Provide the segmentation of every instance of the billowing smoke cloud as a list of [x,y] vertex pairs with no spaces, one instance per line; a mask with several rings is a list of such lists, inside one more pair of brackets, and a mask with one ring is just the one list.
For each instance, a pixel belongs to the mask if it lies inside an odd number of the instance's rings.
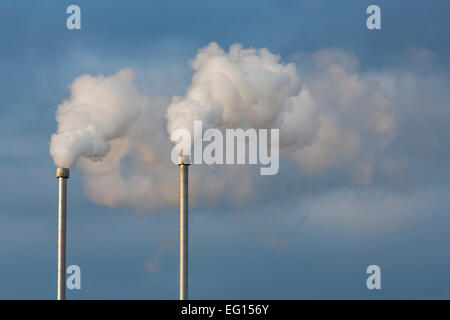
[[[133,80],[133,73],[126,69],[108,77],[84,75],[74,80],[71,86],[71,97],[60,104],[57,114],[58,131],[51,139],[50,152],[57,166],[70,167],[76,164],[83,170],[85,187],[90,198],[97,203],[110,206],[125,205],[144,210],[177,203],[177,195],[174,191],[178,173],[170,159],[170,151],[173,145],[169,138],[172,131],[178,128],[192,129],[194,120],[203,120],[203,128],[280,128],[280,146],[282,154],[295,160],[300,170],[313,173],[334,168],[344,168],[352,181],[358,183],[370,183],[374,166],[378,160],[378,156],[395,135],[396,123],[391,103],[376,80],[362,77],[358,74],[356,58],[338,50],[319,51],[307,64],[313,67],[301,77],[294,63],[283,63],[278,55],[273,54],[266,49],[245,49],[240,45],[234,44],[227,53],[214,42],[199,51],[191,65],[194,71],[191,83],[183,97],[147,97],[139,92]],[[197,170],[193,165],[190,186],[194,202],[201,198],[203,203],[217,201],[218,197],[247,198],[253,187],[251,170],[241,166],[217,166]]]
[[[350,163],[359,156],[361,151],[370,154],[367,160],[374,158],[379,150],[388,145],[395,133],[395,121],[391,103],[385,96],[377,82],[363,79],[357,74],[357,60],[340,50],[326,50],[318,52],[309,63],[315,68],[302,80],[293,63],[285,64],[280,61],[280,57],[271,53],[266,49],[245,49],[240,45],[234,44],[227,53],[214,42],[201,50],[191,64],[194,71],[192,82],[184,97],[174,97],[167,111],[168,129],[169,133],[180,127],[192,130],[193,120],[202,120],[205,127],[226,128],[242,127],[247,128],[280,128],[280,146],[285,153],[293,157],[306,170],[318,170]],[[370,181],[372,167],[369,160],[363,165],[357,164],[356,180],[364,183]],[[363,143],[370,143],[370,147],[363,150]]]
[[228,53],[221,49],[215,42],[200,50],[191,65],[194,71],[192,82],[184,97],[174,97],[172,103],[168,108],[166,117],[168,121],[167,126],[169,133],[180,127],[192,130],[194,120],[202,120],[204,128],[276,128],[280,129],[281,145],[284,149],[291,147],[301,148],[311,143],[316,134],[319,127],[319,115],[313,105],[311,96],[307,89],[302,90],[300,78],[293,63],[285,64],[281,62],[279,56],[271,53],[266,49],[245,49],[239,44],[232,45]]
[[52,136],[50,144],[50,152],[57,166],[62,167],[72,167],[81,156],[93,160],[102,160],[111,150],[111,141],[126,135],[131,123],[136,120],[145,104],[147,99],[138,93],[133,82],[134,74],[130,69],[124,69],[109,77],[100,76],[96,77],[85,75],[78,78],[71,85],[71,97],[59,106],[56,116],[58,124],[58,132]]
[[320,51],[313,56],[311,63],[314,67],[305,80],[304,86],[309,91],[312,98],[312,102],[320,115],[319,120],[319,128],[312,143],[306,147],[293,150],[292,155],[304,169],[315,171],[330,167],[337,167],[347,164],[351,170],[355,182],[364,183],[370,183],[374,163],[382,150],[388,146],[396,133],[396,120],[393,105],[380,86],[380,82],[361,77],[357,71],[357,59],[339,50],[332,49]]
[[203,120],[204,127],[227,128],[241,127],[266,128],[276,122],[280,114],[286,107],[286,100],[290,97],[296,97],[300,92],[301,88],[300,81],[294,64],[280,64],[280,57],[271,53],[266,49],[244,49],[239,44],[232,45],[228,54],[214,42],[206,47],[200,50],[195,59],[191,64],[194,71],[192,82],[187,91],[185,97],[175,97],[173,102],[167,110],[168,129],[169,133],[178,128],[192,128],[194,120]]

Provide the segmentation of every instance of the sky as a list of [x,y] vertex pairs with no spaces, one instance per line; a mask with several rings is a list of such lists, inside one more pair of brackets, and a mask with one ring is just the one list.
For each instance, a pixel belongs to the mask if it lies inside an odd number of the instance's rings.
[[[157,99],[164,109],[172,96],[185,96],[194,72],[190,65],[200,49],[215,41],[226,53],[235,42],[246,48],[264,48],[279,56],[282,63],[295,63],[302,86],[311,92],[322,115],[335,118],[340,139],[326,140],[300,153],[281,156],[279,174],[259,177],[255,168],[229,167],[224,174],[226,190],[212,195],[211,180],[204,179],[217,168],[191,165],[192,178],[198,177],[190,210],[189,293],[191,299],[450,299],[450,219],[449,118],[450,24],[446,16],[450,8],[448,1],[331,1],[119,1],[3,0],[0,7],[0,299],[52,299],[56,298],[57,244],[57,180],[49,146],[50,136],[58,130],[55,114],[59,104],[71,96],[71,83],[83,74],[112,76],[125,67],[134,70],[136,87],[143,96]],[[96,178],[82,162],[72,169],[68,185],[68,214],[67,263],[81,266],[81,290],[68,290],[68,299],[178,299],[178,207],[173,203],[136,205],[131,201],[106,202],[90,191],[94,188],[115,189],[110,185],[95,185]],[[81,6],[82,30],[66,29],[66,8],[73,3]],[[393,125],[370,130],[366,115],[382,104],[380,96],[389,108],[375,114]],[[368,30],[366,8],[372,4],[380,5],[382,30]],[[381,267],[381,290],[368,290],[366,269],[370,264]],[[352,157],[338,149],[347,150],[346,132],[357,134],[358,149]],[[177,169],[165,181],[177,191]],[[335,79],[332,72],[336,66],[345,71]],[[165,117],[152,119],[165,128]]]

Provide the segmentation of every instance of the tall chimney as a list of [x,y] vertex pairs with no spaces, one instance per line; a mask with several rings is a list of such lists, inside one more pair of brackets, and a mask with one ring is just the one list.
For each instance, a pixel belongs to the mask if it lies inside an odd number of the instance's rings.
[[56,175],[57,180],[58,178],[58,267],[57,300],[65,300],[66,290],[65,286],[66,274],[66,209],[67,187],[67,180],[69,177],[69,168],[57,168]]
[[181,155],[178,160],[178,164],[180,168],[180,300],[188,300],[188,168],[190,164],[190,160],[189,156],[183,156]]

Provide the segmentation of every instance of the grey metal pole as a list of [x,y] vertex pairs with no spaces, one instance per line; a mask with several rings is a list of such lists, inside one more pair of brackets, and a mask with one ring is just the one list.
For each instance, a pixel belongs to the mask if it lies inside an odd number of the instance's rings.
[[179,160],[180,174],[180,300],[188,300],[188,167],[190,163],[189,157],[185,156],[180,156]]
[[66,296],[65,280],[66,272],[66,211],[67,189],[67,180],[69,177],[69,168],[57,168],[56,175],[58,182],[58,263],[57,296],[57,300],[65,300]]

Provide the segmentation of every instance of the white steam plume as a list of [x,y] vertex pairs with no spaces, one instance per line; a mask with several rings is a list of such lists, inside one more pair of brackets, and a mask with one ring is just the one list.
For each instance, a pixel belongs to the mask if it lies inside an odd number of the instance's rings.
[[166,117],[168,121],[167,127],[169,134],[178,128],[185,128],[193,132],[193,120],[202,120],[204,129],[212,127],[219,128],[281,128],[282,145],[298,144],[302,146],[310,142],[318,128],[318,117],[310,102],[310,97],[307,90],[301,90],[300,80],[294,64],[285,64],[280,62],[280,56],[271,53],[266,49],[245,49],[240,45],[234,44],[227,53],[215,43],[212,43],[200,50],[191,65],[194,71],[191,84],[184,97],[174,97],[172,103],[168,108]]
[[[71,84],[71,97],[60,104],[57,114],[58,132],[51,139],[50,152],[57,166],[70,167],[76,164],[85,172],[84,181],[88,196],[96,203],[109,206],[125,205],[144,210],[177,203],[177,195],[174,191],[178,173],[170,159],[170,151],[173,145],[167,137],[177,128],[192,130],[194,120],[203,120],[203,128],[279,128],[281,153],[292,158],[299,164],[299,169],[310,173],[321,172],[335,168],[345,172],[352,182],[366,184],[371,182],[374,168],[382,153],[395,134],[396,123],[391,103],[376,80],[362,77],[358,74],[356,58],[338,50],[324,50],[296,64],[307,62],[311,69],[301,77],[294,63],[282,63],[279,56],[264,49],[245,49],[240,45],[234,44],[227,53],[214,42],[199,51],[191,65],[194,71],[191,83],[183,97],[153,97],[146,97],[138,91],[131,70],[125,69],[110,77],[82,75]],[[212,202],[224,197],[247,198],[253,189],[251,170],[241,166],[218,166],[197,170],[192,166],[191,185],[193,201]]]
[[[174,97],[172,104],[168,108],[166,117],[168,121],[167,127],[169,134],[176,128],[186,128],[192,132],[193,120],[202,120],[205,127],[227,128],[232,127],[257,128],[280,128],[280,146],[285,153],[291,156],[306,170],[316,171],[349,163],[354,170],[354,181],[370,182],[372,166],[369,161],[355,164],[351,162],[363,153],[375,158],[377,151],[388,145],[395,133],[395,120],[391,104],[382,91],[378,83],[363,79],[357,74],[357,63],[355,59],[342,51],[333,49],[320,51],[309,62],[314,70],[301,80],[294,63],[285,64],[280,61],[280,57],[271,53],[266,49],[245,49],[239,44],[232,45],[227,53],[214,42],[200,50],[191,64],[194,71],[192,81],[184,97]],[[363,149],[363,139],[370,143],[370,148]]]
[[81,157],[101,161],[111,149],[111,140],[125,136],[131,123],[135,121],[146,102],[146,98],[139,94],[133,82],[134,73],[128,69],[124,69],[112,76],[108,77],[101,76],[95,77],[88,75],[79,76],[71,85],[71,97],[60,104],[56,116],[58,127],[57,133],[51,136],[50,152],[57,166],[70,168],[76,164],[77,160]]

